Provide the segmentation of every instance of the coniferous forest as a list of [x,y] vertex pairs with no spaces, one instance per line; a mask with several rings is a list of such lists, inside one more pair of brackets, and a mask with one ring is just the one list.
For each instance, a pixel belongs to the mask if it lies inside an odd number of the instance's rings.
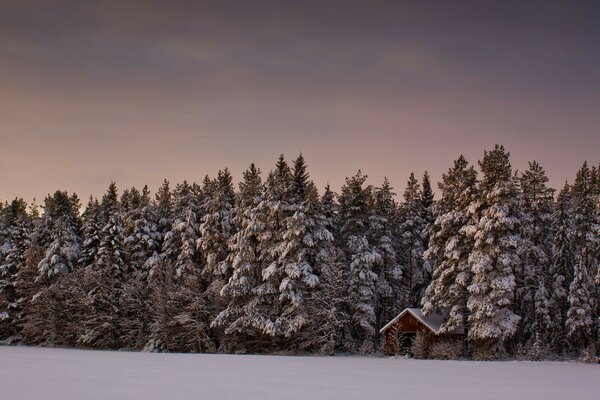
[[422,307],[424,312],[444,315],[443,332],[464,325],[468,330],[461,357],[480,359],[502,358],[553,359],[592,357],[599,341],[600,277],[600,169],[585,163],[559,192],[550,187],[543,167],[533,160],[526,171],[514,171],[507,150],[497,145],[473,164],[461,156],[446,170],[435,192],[427,172],[422,178],[410,173],[404,194],[397,197],[387,178],[377,187],[366,184],[367,176],[360,171],[347,178],[339,194],[326,187],[320,192],[312,181],[303,155],[288,163],[282,155],[267,174],[252,163],[235,188],[228,168],[198,183],[165,181],[155,194],[146,187],[121,190],[112,182],[101,199],[91,197],[86,201],[61,190],[47,196],[39,207],[19,198],[3,203],[0,210],[0,339],[2,343],[169,352],[381,354],[380,328],[406,307]]

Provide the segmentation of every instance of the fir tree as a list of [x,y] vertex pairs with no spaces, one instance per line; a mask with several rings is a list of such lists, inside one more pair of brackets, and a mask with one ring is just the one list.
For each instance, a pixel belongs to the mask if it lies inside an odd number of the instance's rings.
[[468,319],[470,326],[468,336],[475,346],[474,352],[476,358],[496,357],[504,353],[506,343],[515,334],[520,317],[513,312],[515,284],[514,270],[520,263],[518,252],[522,245],[519,216],[520,212],[508,153],[500,146],[496,145],[495,149],[484,153],[483,160],[479,162],[483,175],[480,187],[480,197],[469,207],[473,222],[465,229],[468,236],[474,240],[473,250],[469,257],[469,263],[473,276],[472,283],[468,288],[470,296],[467,305],[470,314]]
[[469,207],[476,198],[477,194],[477,174],[473,167],[469,165],[465,158],[461,155],[454,163],[447,173],[442,176],[442,182],[438,185],[442,195],[435,208],[435,220],[429,230],[430,240],[428,249],[424,255],[425,259],[433,265],[432,281],[426,291],[422,302],[423,306],[422,311],[426,315],[436,311],[447,318],[441,328],[441,332],[450,332],[459,327],[466,327],[468,314],[467,303],[469,295],[468,288],[472,280],[472,274],[469,263],[469,256],[472,250],[473,240],[467,236],[465,227],[469,224]]
[[376,312],[379,328],[401,311],[403,301],[402,294],[402,269],[396,253],[397,244],[394,242],[397,212],[397,206],[393,197],[395,193],[386,177],[381,187],[374,190],[373,209],[370,218],[370,236],[382,258],[375,271],[378,276],[377,294],[378,306]]
[[19,299],[22,295],[16,284],[18,272],[24,267],[26,252],[30,244],[31,227],[31,219],[26,210],[26,204],[21,198],[17,198],[0,210],[0,229],[3,241],[0,251],[1,255],[0,264],[0,341],[12,342],[18,339],[19,334],[18,319],[22,309]]
[[52,279],[57,276],[73,270],[76,266],[81,254],[81,238],[79,232],[80,222],[78,216],[79,202],[75,195],[69,197],[66,192],[57,191],[52,197],[48,196],[45,201],[44,214],[41,227],[45,232],[37,236],[43,241],[42,246],[46,248],[45,257],[39,262],[40,279]]
[[408,306],[415,306],[419,304],[430,279],[430,265],[423,262],[423,255],[425,248],[423,241],[427,222],[422,218],[425,214],[423,206],[423,200],[420,185],[413,172],[411,173],[403,196],[404,200],[399,209],[399,216],[400,258],[403,268],[405,301]]
[[[520,339],[524,343],[535,340],[547,341],[547,324],[539,322],[550,317],[541,317],[540,313],[548,311],[547,304],[549,299],[541,299],[542,294],[547,294],[545,287],[551,283],[550,271],[552,260],[552,218],[554,203],[554,190],[547,186],[548,179],[543,168],[535,161],[529,163],[529,169],[522,174],[519,180],[522,200],[522,232],[524,241],[520,256],[522,261],[516,275],[516,301],[521,318],[519,332]],[[544,308],[538,310],[535,304],[542,304]]]
[[573,279],[574,258],[571,240],[572,230],[571,217],[571,199],[570,186],[566,183],[558,196],[555,211],[553,216],[554,236],[552,275],[552,290],[550,304],[553,317],[553,323],[556,328],[552,340],[552,344],[555,349],[564,353],[566,344],[566,336],[565,325],[567,318],[567,312],[569,307],[568,300],[569,288]]
[[121,216],[117,209],[113,208],[108,221],[102,231],[102,238],[98,253],[98,258],[94,269],[86,269],[86,278],[88,289],[85,304],[84,331],[78,341],[89,346],[104,348],[118,348],[123,345],[121,336],[122,314],[122,302],[123,286],[128,272],[125,260],[123,232]]
[[262,199],[263,185],[260,175],[261,171],[252,163],[248,170],[243,173],[243,179],[240,183],[236,205],[233,211],[233,222],[237,229],[236,233],[230,238],[228,245],[229,249],[228,262],[231,266],[232,272],[228,280],[219,293],[228,302],[212,323],[212,327],[223,328],[227,337],[223,347],[230,351],[252,349],[260,339],[262,335],[264,315],[264,310],[268,305],[258,289],[262,280],[262,268],[259,260],[260,252],[260,240],[264,232],[266,215],[262,212],[263,197]]
[[382,262],[381,253],[368,241],[369,217],[372,200],[372,186],[363,186],[367,178],[360,170],[355,176],[346,179],[346,183],[342,188],[339,199],[340,207],[340,235],[349,265],[350,287],[353,288],[351,296],[352,335],[361,353],[369,353],[375,350],[376,320],[375,310],[377,301],[377,276],[375,272],[376,266]]
[[101,239],[101,233],[103,226],[100,216],[100,204],[98,200],[90,196],[88,203],[82,216],[83,223],[82,230],[83,239],[81,256],[78,262],[79,266],[94,266],[97,260],[97,255]]

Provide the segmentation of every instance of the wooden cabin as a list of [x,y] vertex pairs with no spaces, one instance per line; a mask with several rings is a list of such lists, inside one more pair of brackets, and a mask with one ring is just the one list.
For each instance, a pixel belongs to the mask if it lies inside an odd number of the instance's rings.
[[453,331],[449,333],[440,333],[440,329],[444,321],[442,316],[438,314],[431,314],[425,317],[419,308],[407,308],[400,313],[380,330],[380,335],[384,336],[384,352],[388,355],[394,355],[404,353],[408,353],[411,345],[417,333],[425,334],[430,344],[442,338],[458,338],[465,335],[464,328],[457,328]]

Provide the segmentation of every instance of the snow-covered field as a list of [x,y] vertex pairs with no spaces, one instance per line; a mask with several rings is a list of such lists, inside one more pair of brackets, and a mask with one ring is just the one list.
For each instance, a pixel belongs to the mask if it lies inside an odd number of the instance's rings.
[[0,398],[4,400],[74,400],[159,399],[164,400],[187,399],[279,399],[448,399],[508,399],[567,399],[600,399],[600,366],[570,363],[425,361],[387,358],[334,357],[237,356],[193,354],[159,354],[93,351],[16,347],[0,347]]

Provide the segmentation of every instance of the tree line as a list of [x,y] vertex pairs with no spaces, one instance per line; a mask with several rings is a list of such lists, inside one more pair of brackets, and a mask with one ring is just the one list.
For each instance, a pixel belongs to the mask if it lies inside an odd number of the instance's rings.
[[412,172],[400,202],[386,178],[377,188],[366,183],[367,176],[360,171],[348,178],[337,195],[327,185],[321,195],[312,181],[302,154],[289,164],[281,155],[266,177],[253,163],[244,173],[236,191],[228,168],[220,171],[215,178],[205,177],[201,184],[184,182],[171,186],[166,179],[153,197],[148,189],[127,188],[120,195],[114,182],[100,199],[90,197],[82,213],[79,196],[61,190],[47,196],[41,209],[18,198],[3,204],[0,213],[0,339],[3,343],[174,352],[369,354],[381,351],[380,328],[406,307],[422,307],[425,314],[437,312],[444,317],[443,332],[462,326],[468,328],[464,356],[482,359],[519,356],[532,359],[575,357],[594,354],[598,341],[600,296],[600,169],[583,164],[571,185],[566,183],[556,197],[543,168],[535,160],[524,173],[512,170],[507,150],[498,145],[483,154],[477,169],[461,155],[442,177],[436,200],[427,171],[420,182]]

